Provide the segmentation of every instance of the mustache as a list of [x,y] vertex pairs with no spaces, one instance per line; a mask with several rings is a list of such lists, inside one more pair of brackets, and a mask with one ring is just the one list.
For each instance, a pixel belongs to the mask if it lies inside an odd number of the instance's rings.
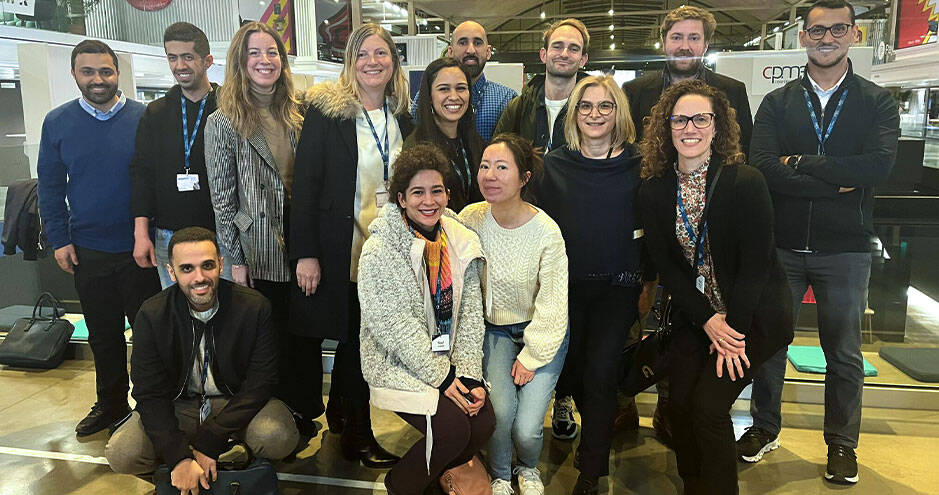
[[467,55],[462,58],[462,61],[465,62],[470,60],[479,61],[478,57],[474,55]]
[[685,58],[695,57],[694,53],[689,50],[679,50],[673,53],[674,58],[675,57],[687,57]]

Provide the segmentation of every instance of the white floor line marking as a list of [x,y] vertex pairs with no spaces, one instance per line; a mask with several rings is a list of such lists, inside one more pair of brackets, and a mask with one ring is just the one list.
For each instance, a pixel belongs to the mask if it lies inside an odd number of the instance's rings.
[[[283,481],[311,484],[384,491],[386,490],[382,482],[374,482],[327,477],[287,473],[278,473],[278,479]],[[58,460],[103,465],[109,465],[105,457],[36,450],[0,446],[0,454],[15,455],[15,456]]]

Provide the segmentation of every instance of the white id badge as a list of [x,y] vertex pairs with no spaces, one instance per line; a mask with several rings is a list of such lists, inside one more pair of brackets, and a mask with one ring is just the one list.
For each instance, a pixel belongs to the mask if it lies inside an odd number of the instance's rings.
[[376,192],[376,205],[377,209],[381,209],[388,203],[389,199],[389,192],[383,189]]
[[433,339],[432,344],[432,352],[446,352],[450,350],[450,334],[442,334]]
[[203,398],[202,403],[200,407],[200,424],[205,422],[211,412],[211,404],[209,398]]
[[176,174],[176,180],[177,188],[179,192],[195,191],[200,189],[199,182],[199,176],[196,174]]
[[705,293],[705,279],[703,275],[699,275],[697,276],[695,284],[697,289],[703,294]]

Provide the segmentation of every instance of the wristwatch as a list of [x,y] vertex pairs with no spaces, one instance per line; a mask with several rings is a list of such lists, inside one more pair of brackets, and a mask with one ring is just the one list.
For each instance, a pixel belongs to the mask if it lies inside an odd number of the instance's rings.
[[786,161],[786,165],[791,168],[796,169],[801,161],[803,155],[791,155],[787,157]]

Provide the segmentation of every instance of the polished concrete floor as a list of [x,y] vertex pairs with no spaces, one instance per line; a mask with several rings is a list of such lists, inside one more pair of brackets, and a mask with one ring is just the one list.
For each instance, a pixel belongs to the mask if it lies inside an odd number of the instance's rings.
[[[111,473],[101,456],[108,437],[104,432],[81,440],[74,436],[74,425],[84,416],[94,395],[94,378],[91,361],[72,359],[53,371],[31,372],[0,368],[0,495],[121,494],[153,494],[152,485],[139,478]],[[740,487],[743,494],[781,493],[806,494],[846,491],[857,494],[939,494],[939,412],[874,408],[865,408],[859,450],[860,484],[850,488],[831,485],[822,480],[826,452],[821,432],[823,411],[820,405],[784,404],[785,429],[781,437],[782,447],[755,465],[740,465]],[[639,432],[616,432],[608,485],[601,493],[630,494],[680,494],[674,456],[655,439],[650,428],[655,396],[641,393],[638,400],[642,423]],[[292,461],[278,464],[283,494],[351,494],[382,493],[381,471],[369,470],[343,460],[338,453],[338,437],[324,430]],[[549,495],[568,494],[577,476],[572,464],[574,443],[551,440],[548,428],[540,465]],[[417,437],[417,433],[392,414],[374,410],[375,431],[381,443],[400,455]],[[747,424],[746,401],[739,401],[734,408],[735,422],[739,434]]]

